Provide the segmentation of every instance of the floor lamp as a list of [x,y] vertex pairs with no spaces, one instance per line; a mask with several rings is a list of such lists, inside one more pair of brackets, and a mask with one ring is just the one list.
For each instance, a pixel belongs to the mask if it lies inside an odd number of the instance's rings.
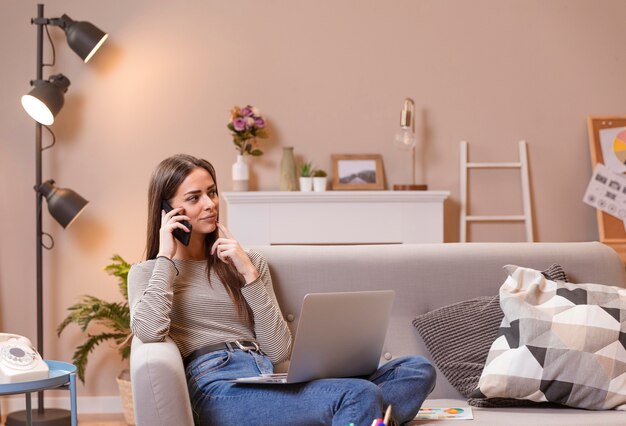
[[[37,350],[43,356],[43,275],[42,268],[43,248],[51,249],[53,245],[52,237],[46,233],[52,243],[47,245],[43,244],[42,215],[43,197],[47,200],[48,209],[53,218],[65,228],[70,226],[87,205],[87,201],[70,189],[58,188],[53,180],[42,181],[42,151],[54,145],[54,134],[46,127],[53,136],[53,143],[42,148],[42,127],[52,124],[56,115],[62,108],[65,94],[71,82],[61,74],[52,75],[47,80],[43,80],[43,67],[53,65],[43,63],[43,33],[45,29],[51,44],[53,44],[48,32],[48,25],[61,27],[65,32],[68,44],[86,63],[108,36],[89,22],[77,22],[65,15],[60,18],[44,18],[44,4],[37,4],[37,17],[32,19],[31,23],[37,26],[36,80],[31,81],[32,90],[22,97],[22,104],[27,113],[36,121],[35,135],[36,163],[36,183],[34,187],[36,194],[36,259],[37,271],[36,275],[37,311]],[[38,408],[32,412],[32,425],[61,426],[70,425],[70,413],[66,410],[52,409],[44,410],[43,392],[38,392]],[[6,426],[26,425],[26,411],[20,411],[7,415]]]

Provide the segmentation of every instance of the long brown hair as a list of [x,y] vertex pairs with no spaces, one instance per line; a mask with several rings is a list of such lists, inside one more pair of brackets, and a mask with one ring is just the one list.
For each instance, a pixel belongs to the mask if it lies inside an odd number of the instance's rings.
[[[199,168],[205,169],[210,175],[215,183],[217,192],[217,181],[214,167],[206,160],[183,154],[178,154],[163,160],[156,168],[151,176],[148,193],[148,219],[147,232],[146,259],[155,259],[159,251],[159,231],[161,227],[161,219],[162,201],[171,199],[175,194],[179,186],[194,169]],[[241,292],[241,287],[245,284],[245,280],[231,264],[226,264],[217,258],[217,254],[211,255],[210,249],[218,237],[218,228],[213,232],[205,237],[205,252],[207,259],[207,271],[209,283],[211,285],[211,269],[214,268],[217,275],[225,286],[239,313],[244,315],[248,324],[253,325],[252,313]]]

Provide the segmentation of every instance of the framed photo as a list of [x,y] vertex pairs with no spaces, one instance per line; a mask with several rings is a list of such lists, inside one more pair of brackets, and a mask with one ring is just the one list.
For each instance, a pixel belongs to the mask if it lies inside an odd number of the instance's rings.
[[332,190],[384,190],[384,180],[382,156],[379,154],[350,155],[344,154],[331,154],[333,174],[332,185]]

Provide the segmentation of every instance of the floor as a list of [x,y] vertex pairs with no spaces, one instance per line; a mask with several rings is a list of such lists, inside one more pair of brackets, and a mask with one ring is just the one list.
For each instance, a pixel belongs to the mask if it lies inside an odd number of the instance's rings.
[[[79,426],[127,426],[123,418],[123,414],[86,414],[84,415],[79,415],[78,422]],[[4,426],[5,417],[3,415],[0,424]]]

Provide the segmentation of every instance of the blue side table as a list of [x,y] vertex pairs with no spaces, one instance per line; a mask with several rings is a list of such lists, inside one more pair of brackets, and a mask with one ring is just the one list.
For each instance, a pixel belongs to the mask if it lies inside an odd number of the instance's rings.
[[76,367],[72,364],[64,362],[48,360],[43,360],[48,364],[49,368],[48,378],[37,380],[5,384],[0,384],[0,396],[18,394],[24,393],[26,400],[26,425],[32,425],[31,393],[51,389],[62,388],[69,389],[70,393],[71,417],[71,426],[77,426],[76,380]]

